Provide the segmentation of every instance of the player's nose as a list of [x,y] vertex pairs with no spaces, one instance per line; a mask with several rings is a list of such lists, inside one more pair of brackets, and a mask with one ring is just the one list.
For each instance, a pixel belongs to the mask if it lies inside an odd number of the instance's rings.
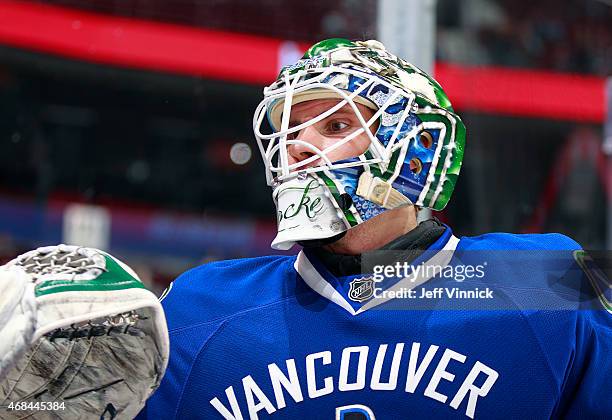
[[[324,140],[321,134],[317,131],[315,127],[311,126],[303,129],[298,133],[294,140],[299,140],[302,142],[296,143],[292,143],[287,146],[288,162],[290,164],[298,163],[316,155],[315,150],[313,147],[319,150],[323,150],[323,142]],[[319,159],[303,166],[302,168],[316,166]]]

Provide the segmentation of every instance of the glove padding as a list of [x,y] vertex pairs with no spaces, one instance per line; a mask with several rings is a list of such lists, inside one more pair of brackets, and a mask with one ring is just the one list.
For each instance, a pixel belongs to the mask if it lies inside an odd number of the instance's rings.
[[63,409],[52,411],[39,409],[15,411],[0,408],[0,418],[103,418],[131,419],[138,413],[151,393],[158,387],[167,365],[169,349],[168,333],[162,308],[154,294],[146,290],[133,270],[112,256],[96,249],[60,245],[40,248],[22,255],[0,268],[0,405],[5,406],[12,402],[63,402]]

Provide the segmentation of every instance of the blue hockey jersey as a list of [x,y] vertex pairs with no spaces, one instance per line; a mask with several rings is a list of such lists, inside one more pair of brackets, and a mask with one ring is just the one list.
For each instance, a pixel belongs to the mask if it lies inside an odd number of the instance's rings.
[[[373,283],[368,276],[334,277],[309,251],[302,251],[296,256],[275,256],[210,263],[183,274],[172,284],[163,301],[170,330],[171,357],[162,383],[139,416],[143,418],[185,419],[242,418],[325,419],[509,418],[533,419],[564,418],[610,418],[612,414],[612,326],[608,284],[575,268],[578,244],[563,235],[527,235],[491,234],[458,240],[449,229],[413,264],[409,282],[402,275]],[[456,267],[472,265],[472,277]],[[436,265],[439,270],[425,270]]]

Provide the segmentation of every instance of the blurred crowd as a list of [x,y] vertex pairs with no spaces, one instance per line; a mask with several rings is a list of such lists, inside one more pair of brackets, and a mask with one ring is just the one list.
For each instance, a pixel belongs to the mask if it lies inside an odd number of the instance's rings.
[[[443,60],[471,64],[481,64],[546,69],[558,71],[608,75],[612,73],[612,0],[537,0],[437,0],[438,37],[437,42],[438,57]],[[128,17],[155,20],[193,26],[241,32],[291,40],[310,42],[329,37],[342,37],[359,39],[376,37],[377,26],[377,0],[314,0],[306,2],[289,2],[275,0],[37,0],[42,2]]]
[[587,73],[603,76],[612,75],[612,0],[569,0],[561,2],[552,0],[540,0],[536,2],[523,0],[468,0],[459,2],[452,0],[438,0],[438,57],[442,60],[476,64],[483,64],[544,69],[565,72]]

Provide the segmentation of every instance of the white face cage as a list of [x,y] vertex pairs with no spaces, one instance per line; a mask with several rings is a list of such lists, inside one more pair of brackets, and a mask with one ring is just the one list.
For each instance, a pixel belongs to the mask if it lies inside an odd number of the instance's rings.
[[[253,121],[253,128],[264,163],[268,185],[273,186],[298,176],[326,170],[378,164],[385,170],[391,155],[396,148],[401,147],[396,141],[404,122],[409,115],[414,103],[414,94],[401,89],[372,74],[338,66],[330,66],[323,70],[317,69],[301,70],[292,75],[285,71],[282,83],[277,82],[264,89],[264,98],[255,111]],[[297,139],[288,139],[288,135],[298,132],[326,118],[342,108],[347,104],[352,108],[362,127],[330,146],[322,150],[307,142]],[[301,96],[311,99],[334,98],[342,99],[335,105],[312,119],[294,127],[289,127],[291,108],[295,98]],[[377,139],[369,128],[380,119],[387,107],[399,101],[402,97],[406,97],[408,102],[386,147]],[[369,159],[363,154],[358,157],[358,161],[333,163],[328,159],[328,154],[362,134],[366,133],[370,141],[369,150],[371,155]],[[391,94],[386,97],[382,103],[376,104],[378,109],[368,121],[363,118],[355,102],[367,103],[370,108],[373,104],[359,96],[375,86],[384,85]],[[365,80],[355,91],[350,92],[323,81],[335,72],[348,78],[351,74]],[[313,156],[299,162],[288,165],[287,147],[292,144],[301,145],[312,151]],[[269,117],[273,107],[278,105],[279,101],[283,101],[280,128],[276,127],[271,121],[272,133],[266,135],[261,131],[264,118]],[[321,164],[314,166],[307,166],[320,159]],[[321,73],[306,80],[303,76]],[[411,133],[404,137],[413,137],[416,133]]]

